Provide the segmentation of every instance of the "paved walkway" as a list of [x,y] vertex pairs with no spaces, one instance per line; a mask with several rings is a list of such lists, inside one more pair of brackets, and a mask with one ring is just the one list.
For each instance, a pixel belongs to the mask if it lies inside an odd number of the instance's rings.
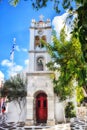
[[84,121],[85,120],[80,120],[77,118],[78,119],[73,122],[72,121],[70,125],[71,129],[72,130],[87,130],[87,121],[86,120]]
[[53,126],[45,126],[41,125],[35,126],[25,126],[24,122],[17,123],[13,122],[11,122],[7,123],[6,114],[2,115],[4,116],[0,115],[0,130],[42,130],[40,129],[45,130],[72,130],[70,129],[70,125],[69,123],[65,124],[67,123],[61,124],[60,124]]
[[0,130],[87,130],[87,120],[82,120],[78,118],[74,118],[74,120],[72,122],[68,123],[58,124],[54,126],[45,126],[41,125],[35,126],[25,126],[25,123],[24,122],[14,123],[16,122],[11,122],[7,123],[6,121],[6,117],[4,115],[2,119],[2,116],[0,116]]
[[23,124],[18,124],[12,123],[8,124],[10,123],[2,123],[4,124],[0,124],[0,130],[42,130],[40,129],[45,130],[72,130],[70,128],[70,124],[60,124],[53,126],[23,126]]
[[66,123],[62,124],[58,124],[47,129],[50,130],[71,130],[70,125],[70,123]]
[[4,121],[1,125],[0,123],[0,130],[87,130],[87,123],[85,123],[81,121],[76,121],[72,123],[70,123],[58,124],[54,126],[39,126],[41,125],[37,126],[24,126],[24,123],[14,123],[12,122],[8,123],[4,123]]

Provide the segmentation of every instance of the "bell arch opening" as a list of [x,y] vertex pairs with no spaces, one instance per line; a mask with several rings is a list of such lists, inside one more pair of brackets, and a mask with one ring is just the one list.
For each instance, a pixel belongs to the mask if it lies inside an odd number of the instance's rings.
[[38,57],[36,60],[36,70],[39,71],[43,71],[44,69],[44,57]]

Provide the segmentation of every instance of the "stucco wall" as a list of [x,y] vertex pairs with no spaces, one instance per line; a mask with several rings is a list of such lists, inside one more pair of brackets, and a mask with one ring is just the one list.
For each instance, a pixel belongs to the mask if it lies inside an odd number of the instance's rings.
[[[8,122],[12,122],[25,121],[26,117],[26,102],[25,101],[21,101],[21,108],[18,103],[19,102],[13,101],[9,103],[7,103],[7,111],[6,109],[7,116],[7,120]],[[24,104],[24,102],[25,102],[25,103]]]
[[34,73],[28,74],[30,73],[27,74],[28,78],[28,82],[27,91],[28,96],[32,96],[33,97],[35,92],[42,90],[42,91],[46,92],[47,95],[55,97],[54,96],[53,89],[53,85],[51,80],[50,77],[52,73],[48,72],[50,73],[42,72],[44,73],[38,72]]
[[36,101],[35,98],[38,93],[43,92],[47,95],[48,107],[48,114],[47,114],[48,116],[47,123],[51,125],[52,121],[54,124],[54,98],[53,85],[51,80],[50,77],[52,73],[53,72],[47,72],[49,73],[45,72],[40,73],[42,72],[35,72],[33,73],[29,73],[27,74],[28,78],[27,95],[28,93],[27,98],[27,120],[31,121],[32,122],[36,123],[35,120],[35,113],[34,115],[35,110],[33,109],[35,109],[34,102]]
[[54,102],[54,107],[55,121],[56,123],[63,122],[65,122],[65,114],[64,107],[65,109],[64,102],[60,102],[58,96],[55,95]]

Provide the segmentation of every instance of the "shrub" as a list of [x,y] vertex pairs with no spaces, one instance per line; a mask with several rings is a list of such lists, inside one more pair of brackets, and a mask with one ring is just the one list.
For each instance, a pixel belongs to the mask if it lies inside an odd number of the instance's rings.
[[76,112],[75,111],[73,102],[68,102],[65,108],[65,117],[68,118],[76,117]]

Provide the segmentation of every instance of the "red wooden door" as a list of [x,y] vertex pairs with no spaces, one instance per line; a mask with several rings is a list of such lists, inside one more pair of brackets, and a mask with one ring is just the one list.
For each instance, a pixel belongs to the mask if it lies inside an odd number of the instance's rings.
[[36,119],[37,123],[46,123],[47,121],[47,97],[45,93],[41,93],[37,95],[36,100]]

